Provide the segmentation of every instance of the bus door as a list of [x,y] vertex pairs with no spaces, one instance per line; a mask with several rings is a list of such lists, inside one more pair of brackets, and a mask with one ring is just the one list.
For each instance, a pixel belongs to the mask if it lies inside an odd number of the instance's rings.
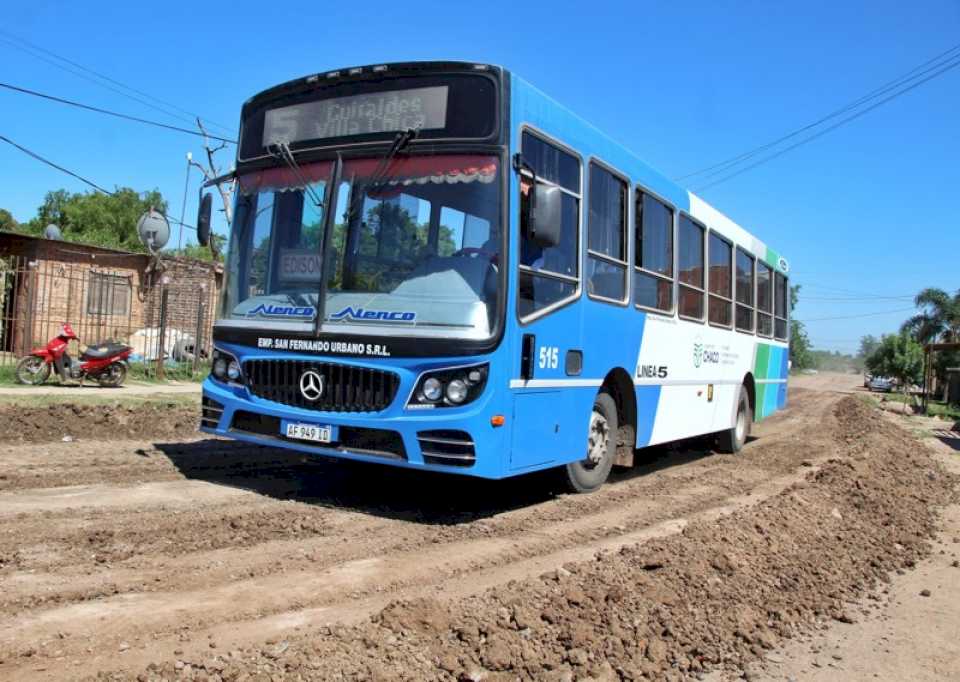
[[518,329],[514,337],[514,376],[510,383],[515,390],[513,443],[510,468],[516,470],[553,462],[569,461],[582,454],[593,395],[585,399],[584,380],[581,376],[583,332],[579,299],[581,291],[579,265],[581,198],[581,165],[578,157],[562,147],[528,130],[521,132],[521,152],[516,158],[514,184],[519,227],[516,276]]

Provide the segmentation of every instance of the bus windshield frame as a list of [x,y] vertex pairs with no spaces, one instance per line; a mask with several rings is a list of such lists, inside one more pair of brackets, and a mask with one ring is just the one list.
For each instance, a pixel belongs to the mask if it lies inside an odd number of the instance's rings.
[[[506,250],[503,161],[500,154],[457,153],[432,145],[432,152],[396,156],[374,184],[380,159],[376,154],[344,161],[336,192],[329,189],[334,162],[326,161],[305,164],[296,169],[281,166],[238,174],[238,188],[219,326],[313,334],[322,275],[327,278],[321,334],[452,338],[485,343],[500,335],[503,325],[506,278]],[[334,211],[325,257],[320,255],[324,217],[331,206]],[[321,206],[314,205],[314,197],[323,197]]]

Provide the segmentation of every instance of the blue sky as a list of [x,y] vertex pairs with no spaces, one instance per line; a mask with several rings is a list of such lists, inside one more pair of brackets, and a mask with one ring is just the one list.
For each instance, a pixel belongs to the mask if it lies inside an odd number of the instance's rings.
[[[909,70],[960,41],[960,4],[956,0],[851,2],[607,3],[457,3],[424,1],[417,3],[176,3],[143,6],[139,3],[13,3],[5,9],[3,29],[127,84],[235,129],[242,101],[262,89],[302,75],[344,66],[406,60],[450,58],[499,63],[511,68],[673,177],[730,157],[812,121]],[[909,314],[910,296],[925,286],[959,289],[960,212],[960,69],[956,69],[842,128],[739,177],[703,192],[703,197],[788,257],[803,294],[794,316],[805,321],[817,348],[854,350],[861,334],[891,331]],[[186,151],[201,152],[196,139],[0,91],[0,133],[103,185],[162,190],[176,216],[181,207]],[[0,80],[140,116],[179,122],[0,42]],[[48,189],[83,190],[81,184],[0,144],[0,205],[22,221],[32,217]],[[190,223],[196,214],[196,171],[185,212]],[[897,310],[855,319],[819,319]]]

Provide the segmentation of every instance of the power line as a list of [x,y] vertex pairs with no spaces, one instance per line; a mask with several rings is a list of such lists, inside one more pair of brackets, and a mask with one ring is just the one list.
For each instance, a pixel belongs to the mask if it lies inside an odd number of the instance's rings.
[[205,136],[202,132],[171,125],[109,110],[25,88],[6,83],[0,82],[0,88],[2,88],[83,109],[140,123],[166,129],[201,137],[205,137],[231,144],[237,144],[237,141],[209,134]]
[[[895,295],[883,294],[878,294],[845,288],[837,287],[815,283],[801,282],[800,285],[806,288],[817,289],[823,290],[831,293],[836,292],[844,294],[848,294],[855,297],[872,298],[914,298],[914,294]],[[803,298],[807,298],[805,295]]]
[[[70,170],[59,165],[23,146],[0,134],[0,140],[14,147],[25,154],[31,157],[84,183],[100,192],[110,196],[115,196],[116,192],[108,190],[88,179]],[[167,214],[160,213],[170,222],[195,231],[196,227],[187,224],[177,220],[173,219]]]
[[[0,28],[0,41],[12,47],[65,71],[101,86],[123,96],[138,102],[172,117],[192,122],[195,118],[200,118],[225,131],[231,132],[231,128],[205,118],[184,109],[175,104],[156,97],[60,55]],[[78,69],[97,78],[171,108],[188,116],[187,118],[171,112],[161,107],[129,94],[74,70]],[[44,57],[36,52],[42,53],[71,66],[73,69]]]
[[888,296],[842,297],[829,297],[807,296],[802,296],[800,301],[822,301],[858,303],[876,301],[901,300],[912,300],[915,296]]
[[828,317],[816,318],[810,318],[796,321],[807,323],[808,322],[836,320],[851,319],[904,312],[911,311],[915,311],[916,307],[905,308],[850,315]]
[[780,137],[770,142],[733,157],[704,168],[679,177],[674,180],[680,181],[718,169],[732,166],[780,143],[792,138],[829,120],[845,113],[870,100],[875,98],[904,83],[917,77],[917,72],[951,54],[960,50],[960,43],[918,66],[905,74],[887,83],[843,107],[832,112],[809,124]]
[[701,186],[695,190],[699,192],[727,181],[776,158],[796,148],[814,140],[860,117],[886,103],[955,68],[960,66],[960,59],[957,59],[946,66],[900,90],[890,95],[846,118],[842,119],[838,122],[785,148],[765,157],[754,163],[739,169],[717,180]]

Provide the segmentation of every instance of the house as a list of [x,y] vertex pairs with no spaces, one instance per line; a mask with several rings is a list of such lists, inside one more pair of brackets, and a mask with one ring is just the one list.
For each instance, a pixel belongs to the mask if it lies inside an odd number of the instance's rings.
[[[215,309],[223,279],[223,265],[190,258],[150,255],[0,231],[0,364],[5,357],[22,355],[56,335],[62,322],[69,322],[83,342],[92,343],[108,339],[129,342],[148,359],[156,358],[161,349],[165,357],[174,351],[169,346],[181,339],[189,339],[189,346],[209,351]],[[163,348],[160,344],[160,329],[165,330]]]

